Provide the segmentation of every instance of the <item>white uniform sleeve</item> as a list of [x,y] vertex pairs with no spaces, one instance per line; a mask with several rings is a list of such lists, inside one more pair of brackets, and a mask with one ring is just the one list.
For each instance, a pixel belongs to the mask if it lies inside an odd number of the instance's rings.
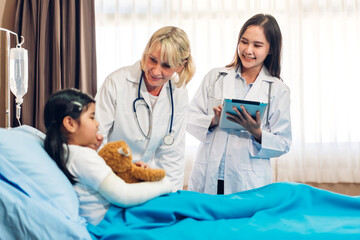
[[108,136],[110,131],[113,126],[115,120],[116,102],[117,97],[116,96],[117,89],[113,79],[109,77],[105,81],[95,97],[96,103],[96,120],[100,123],[99,127],[99,131],[104,137],[103,146],[107,143]]
[[183,185],[183,181],[185,164],[185,147],[186,125],[186,111],[188,104],[188,93],[186,87],[181,93],[181,97],[178,101],[174,101],[176,112],[173,121],[173,125],[172,130],[174,138],[174,143],[169,146],[163,144],[159,146],[155,153],[155,168],[161,168],[165,170],[167,175],[169,179],[173,185],[173,190],[178,190],[182,189]]
[[271,115],[269,119],[270,127],[271,131],[264,129],[262,131],[262,137],[261,144],[257,143],[255,139],[253,139],[253,143],[250,149],[250,153],[252,157],[257,158],[269,158],[278,157],[286,153],[290,150],[290,146],[292,141],[291,120],[290,115],[290,91],[288,87],[287,87],[275,98],[279,98],[274,101],[272,108],[276,110]]
[[99,189],[99,193],[104,197],[111,203],[118,206],[123,207],[128,207],[140,204],[158,196],[171,192],[171,184],[166,177],[160,181],[154,182],[148,182],[134,183],[130,184],[126,183],[120,178],[116,176],[112,171],[108,175],[101,184]]
[[212,107],[220,104],[221,100],[213,98],[213,103],[209,102],[208,90],[209,86],[209,80],[210,76],[208,73],[204,78],[200,86],[194,96],[188,107],[187,114],[187,131],[201,142],[205,142],[206,137],[209,131],[209,127],[214,114]]

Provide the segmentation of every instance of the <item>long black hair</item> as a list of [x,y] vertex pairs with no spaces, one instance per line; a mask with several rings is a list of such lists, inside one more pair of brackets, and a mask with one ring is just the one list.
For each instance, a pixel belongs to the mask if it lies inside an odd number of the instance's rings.
[[94,103],[95,101],[92,97],[76,89],[69,89],[61,90],[53,94],[45,104],[44,113],[44,119],[46,131],[46,137],[44,143],[44,148],[49,155],[56,163],[73,185],[76,182],[73,175],[68,170],[66,166],[69,156],[64,150],[64,144],[68,147],[67,142],[68,144],[67,138],[63,130],[63,120],[67,115],[76,120],[78,120],[81,115],[81,113],[87,109],[89,103]]
[[282,36],[280,28],[276,20],[272,15],[268,14],[257,14],[252,17],[244,24],[239,33],[238,40],[234,57],[232,62],[225,67],[229,67],[237,68],[241,67],[241,62],[240,58],[238,54],[238,47],[241,40],[242,36],[247,29],[251,26],[262,26],[266,40],[268,41],[270,46],[269,53],[265,60],[264,59],[264,64],[268,70],[271,76],[278,77],[280,80],[281,64]]

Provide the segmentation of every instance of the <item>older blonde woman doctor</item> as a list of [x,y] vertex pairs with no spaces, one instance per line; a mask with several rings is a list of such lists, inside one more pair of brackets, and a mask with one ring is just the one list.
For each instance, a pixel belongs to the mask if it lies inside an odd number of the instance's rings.
[[195,70],[190,51],[190,44],[184,31],[178,28],[170,26],[161,28],[152,35],[146,47],[141,60],[133,65],[121,68],[108,76],[96,97],[96,117],[100,124],[100,133],[104,135],[104,143],[113,141],[122,140],[126,141],[132,151],[133,161],[142,161],[154,168],[160,168],[164,169],[175,190],[181,189],[183,185],[186,123],[185,114],[188,103],[188,94],[185,85],[192,77]]

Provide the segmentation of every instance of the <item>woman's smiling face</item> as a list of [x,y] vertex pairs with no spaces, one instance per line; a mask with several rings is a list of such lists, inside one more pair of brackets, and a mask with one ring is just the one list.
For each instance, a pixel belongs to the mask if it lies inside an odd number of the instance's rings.
[[165,62],[161,62],[161,46],[156,46],[153,51],[149,52],[145,58],[144,71],[144,78],[146,86],[149,92],[153,95],[158,95],[162,87],[166,82],[170,80],[174,73],[180,71],[177,69],[171,68],[169,63]]
[[269,42],[267,41],[262,27],[258,26],[249,26],[246,30],[242,36],[239,43],[238,48],[238,54],[242,64],[242,72],[251,69],[260,71],[267,56],[268,56],[270,48]]

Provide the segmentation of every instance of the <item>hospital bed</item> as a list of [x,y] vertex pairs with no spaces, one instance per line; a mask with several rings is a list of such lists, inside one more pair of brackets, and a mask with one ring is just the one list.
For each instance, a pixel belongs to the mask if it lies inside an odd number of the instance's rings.
[[28,125],[8,130],[0,127],[0,239],[166,239],[327,239],[360,239],[360,198],[342,195],[296,183],[275,183],[253,190],[228,195],[216,196],[186,191],[180,191],[153,199],[141,205],[126,209],[111,207],[102,222],[97,227],[87,223],[79,214],[77,197],[70,183],[43,149],[44,134]]

